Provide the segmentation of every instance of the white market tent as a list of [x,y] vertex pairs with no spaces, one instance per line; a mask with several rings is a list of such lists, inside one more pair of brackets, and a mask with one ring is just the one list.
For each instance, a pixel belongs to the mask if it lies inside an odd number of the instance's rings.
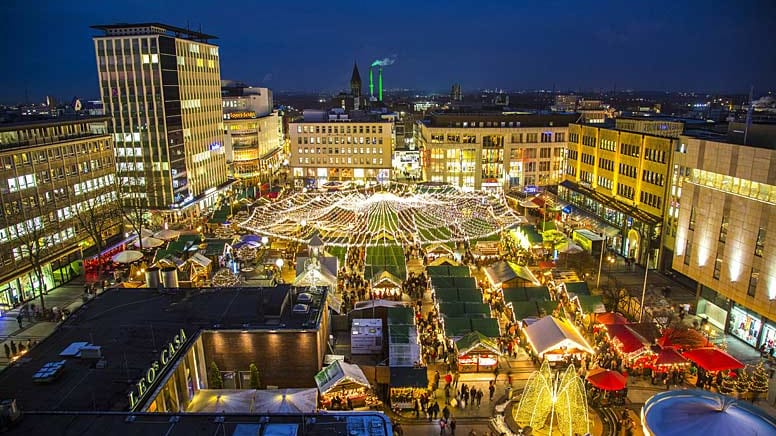
[[315,375],[315,381],[321,394],[325,394],[337,387],[341,387],[345,388],[349,385],[357,385],[363,387],[370,388],[370,383],[358,365],[346,363],[339,360],[322,369],[319,373]]
[[579,352],[594,353],[592,348],[573,325],[567,320],[559,319],[551,316],[547,316],[525,327],[525,334],[535,353],[540,356],[549,353],[549,354],[566,352],[571,353]]
[[312,413],[316,411],[317,407],[318,390],[314,388],[305,388],[301,389],[277,389],[273,390],[237,389],[204,389],[197,392],[185,412],[192,413],[231,413],[235,414],[256,413]]
[[318,390],[316,388],[294,389],[288,389],[266,390],[257,390],[254,399],[252,413],[314,413],[317,409]]
[[256,390],[218,389],[204,389],[197,392],[186,410],[189,413],[231,413],[240,414],[252,412]]

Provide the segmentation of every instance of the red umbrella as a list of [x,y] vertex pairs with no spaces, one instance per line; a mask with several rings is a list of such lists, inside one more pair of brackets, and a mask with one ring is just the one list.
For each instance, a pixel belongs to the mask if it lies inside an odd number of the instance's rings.
[[665,347],[660,350],[655,361],[656,366],[664,365],[668,365],[681,364],[688,362],[675,348],[671,347]]
[[699,366],[708,371],[717,371],[744,368],[745,365],[729,354],[717,348],[710,347],[700,348],[688,351],[684,353],[684,357],[694,362]]
[[618,372],[601,368],[594,368],[588,372],[587,379],[592,385],[600,389],[611,391],[616,391],[624,389],[626,387],[627,377]]
[[629,322],[626,317],[619,313],[607,312],[608,313],[596,314],[596,322],[603,324],[628,324]]

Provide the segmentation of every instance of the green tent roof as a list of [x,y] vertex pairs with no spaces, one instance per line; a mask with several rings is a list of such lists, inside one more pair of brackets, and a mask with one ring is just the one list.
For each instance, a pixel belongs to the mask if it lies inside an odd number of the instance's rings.
[[583,312],[586,313],[604,313],[606,310],[604,305],[602,296],[577,295],[579,302]]
[[436,297],[439,302],[455,302],[459,301],[458,289],[454,288],[439,288],[434,290]]
[[466,312],[464,303],[455,301],[456,302],[445,302],[439,303],[439,309],[440,313],[447,316],[460,317],[465,316]]
[[470,277],[470,271],[468,266],[462,266],[447,266],[449,276],[458,277]]
[[525,287],[524,290],[528,299],[528,300],[545,301],[551,300],[550,299],[549,289],[545,286],[541,286],[537,287]]
[[390,324],[389,327],[389,343],[400,343],[405,344],[410,342],[410,331],[413,326],[409,324]]
[[394,324],[414,324],[414,312],[412,308],[408,307],[392,307],[387,309],[387,319],[389,325]]
[[579,296],[584,295],[590,295],[590,292],[586,282],[566,282],[565,285],[567,292],[575,294]]
[[503,289],[503,293],[505,302],[521,302],[528,301],[528,299],[525,292],[525,288],[520,287],[516,288],[507,288]]
[[458,301],[465,302],[476,302],[481,303],[483,300],[482,293],[477,289],[458,289]]
[[537,317],[539,314],[539,312],[535,301],[513,301],[511,302],[515,318],[518,321],[526,318]]
[[479,302],[468,302],[462,303],[465,308],[465,312],[467,315],[474,314],[481,314],[485,315],[490,316],[490,308],[487,304]]
[[502,354],[496,341],[478,331],[474,331],[465,335],[455,342],[457,350],[460,355],[466,354],[478,348],[486,350],[498,355]]
[[481,334],[490,338],[496,338],[500,337],[500,329],[498,321],[496,318],[472,318],[471,320],[472,328],[473,330],[481,333]]
[[472,331],[470,319],[465,317],[455,317],[451,316],[449,317],[445,316],[447,317],[443,317],[444,324],[445,334],[448,338],[457,337],[463,336],[463,335]]

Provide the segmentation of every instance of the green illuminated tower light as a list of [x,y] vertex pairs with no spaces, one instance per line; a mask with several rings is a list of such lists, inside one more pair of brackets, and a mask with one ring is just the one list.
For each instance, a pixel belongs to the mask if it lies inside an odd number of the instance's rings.
[[382,74],[382,64],[379,68],[378,86],[379,92],[379,101],[383,101],[383,93]]
[[370,66],[369,75],[369,81],[370,97],[374,97],[374,92],[373,73],[373,66]]

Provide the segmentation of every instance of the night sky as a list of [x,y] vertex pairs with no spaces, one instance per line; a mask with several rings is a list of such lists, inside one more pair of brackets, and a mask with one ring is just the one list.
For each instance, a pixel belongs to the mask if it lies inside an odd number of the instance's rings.
[[453,82],[460,82],[464,91],[482,88],[583,90],[616,89],[745,92],[754,84],[756,94],[776,89],[776,0],[706,1],[475,1],[285,1],[193,0],[181,1],[3,0],[0,4],[0,86],[0,103],[24,102],[26,91],[30,101],[41,101],[46,94],[69,99],[75,96],[90,99],[98,96],[96,70],[90,25],[123,22],[161,22],[217,35],[221,56],[222,78],[238,80],[280,91],[335,91],[347,88],[353,61],[357,61],[366,82],[369,62],[380,58],[395,57],[396,63],[384,69],[384,87],[447,91]]

